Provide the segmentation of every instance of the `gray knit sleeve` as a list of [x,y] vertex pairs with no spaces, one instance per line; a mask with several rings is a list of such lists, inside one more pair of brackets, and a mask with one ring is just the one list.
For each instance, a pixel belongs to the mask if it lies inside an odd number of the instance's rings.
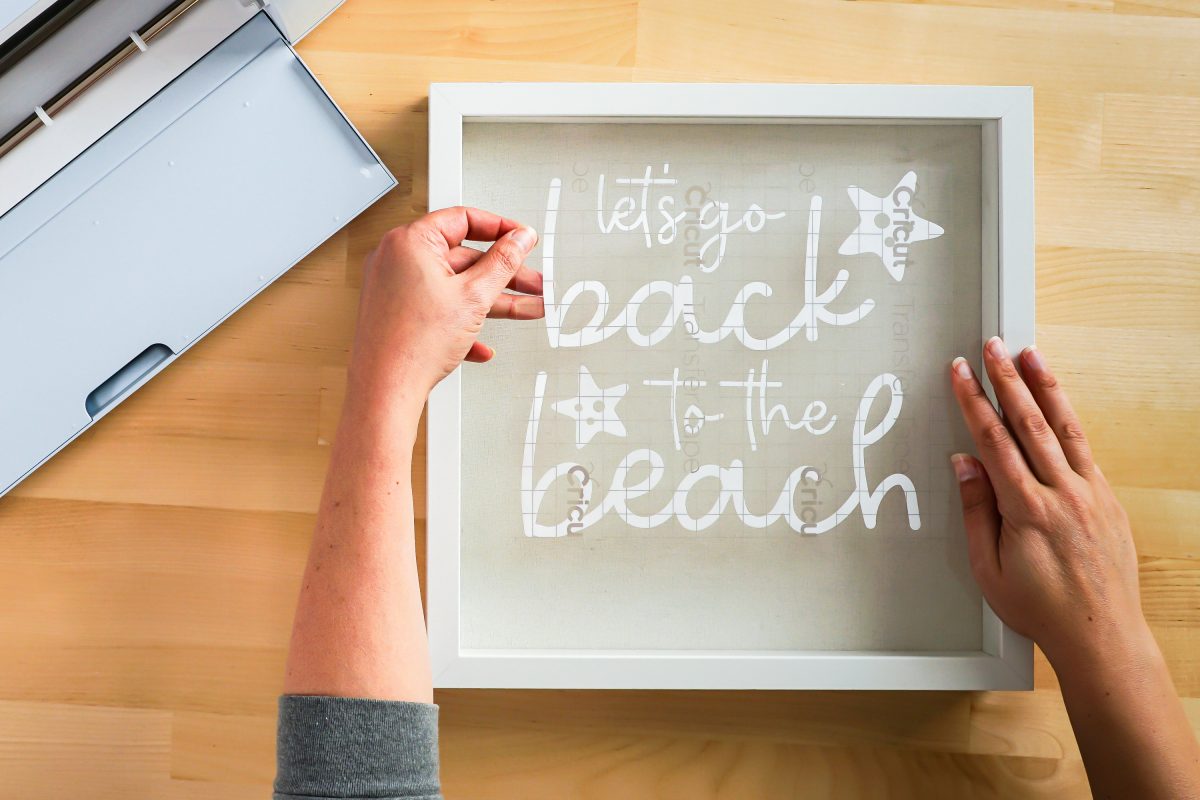
[[314,800],[321,798],[388,800],[441,800],[437,739],[438,707],[430,704],[317,696],[284,695],[280,698],[277,737],[277,769],[274,800]]

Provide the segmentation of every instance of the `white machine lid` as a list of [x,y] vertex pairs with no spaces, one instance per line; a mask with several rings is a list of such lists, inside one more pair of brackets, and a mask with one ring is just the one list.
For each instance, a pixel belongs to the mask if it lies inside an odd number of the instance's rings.
[[157,95],[0,218],[0,402],[0,495],[392,187],[395,181],[295,55],[270,20],[260,13]]

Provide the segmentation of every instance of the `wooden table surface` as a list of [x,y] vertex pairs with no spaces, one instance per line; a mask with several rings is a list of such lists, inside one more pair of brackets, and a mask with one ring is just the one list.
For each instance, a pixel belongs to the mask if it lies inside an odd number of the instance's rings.
[[[1136,529],[1145,609],[1197,727],[1200,721],[1200,467],[1195,440],[1200,411],[1200,0],[932,0],[925,2],[798,0],[559,0],[414,2],[350,0],[298,47],[303,57],[398,177],[401,185],[0,502],[0,798],[264,798],[273,775],[274,716],[295,597],[341,397],[363,257],[383,232],[425,210],[427,83],[464,80],[733,81],[1030,84],[1036,87],[1038,342],[1061,373]],[[441,692],[444,785],[452,798],[495,798],[1082,797],[1088,788],[1053,674],[1040,655],[1032,693]]]

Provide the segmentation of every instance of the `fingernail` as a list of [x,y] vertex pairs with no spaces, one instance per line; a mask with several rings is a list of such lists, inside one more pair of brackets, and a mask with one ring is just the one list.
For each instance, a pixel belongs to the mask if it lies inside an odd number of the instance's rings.
[[959,482],[964,482],[979,476],[979,473],[974,460],[967,455],[962,453],[957,453],[951,456],[951,461],[956,477]]
[[952,367],[959,377],[965,380],[970,380],[973,375],[972,370],[970,365],[964,357],[959,356],[953,360]]
[[987,348],[991,353],[994,358],[1000,359],[1004,359],[1008,357],[1008,350],[1001,338],[997,336],[993,336],[987,343]]
[[526,227],[520,227],[513,231],[510,235],[512,239],[523,251],[527,252],[531,251],[537,242],[537,234],[533,229]]
[[1024,358],[1028,366],[1037,370],[1045,370],[1046,366],[1044,358],[1036,347],[1031,345],[1024,352]]

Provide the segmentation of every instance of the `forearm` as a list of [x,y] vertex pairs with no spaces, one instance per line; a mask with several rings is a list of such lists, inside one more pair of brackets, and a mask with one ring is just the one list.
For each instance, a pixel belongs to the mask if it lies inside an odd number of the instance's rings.
[[427,643],[415,560],[411,459],[424,393],[410,397],[401,388],[368,378],[351,382],[333,450],[296,613],[284,686],[287,694],[312,694],[432,702]]
[[1091,653],[1075,652],[1054,664],[1095,798],[1161,798],[1200,797],[1200,749],[1175,691],[1164,660],[1148,629],[1140,626],[1136,631]]

